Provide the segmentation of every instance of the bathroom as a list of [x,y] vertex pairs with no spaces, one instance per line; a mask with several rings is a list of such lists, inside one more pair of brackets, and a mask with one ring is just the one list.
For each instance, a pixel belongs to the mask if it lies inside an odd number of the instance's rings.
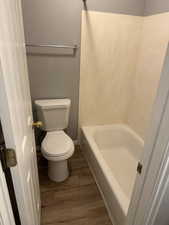
[[[168,179],[163,179],[167,173],[168,154],[167,115],[168,94],[169,50],[168,46],[169,38],[169,2],[165,0],[106,0],[102,1],[92,0],[28,0],[16,0],[16,5],[7,0],[8,4],[3,3],[4,12],[3,17],[5,22],[5,11],[13,10],[19,12],[17,16],[11,11],[14,16],[13,21],[21,21],[17,18],[24,18],[14,33],[22,36],[22,57],[18,49],[13,54],[15,63],[20,56],[18,66],[7,63],[8,55],[2,48],[2,54],[0,62],[0,80],[2,72],[2,80],[0,88],[0,117],[6,145],[11,149],[12,137],[15,148],[18,167],[18,171],[13,168],[5,174],[6,178],[11,174],[13,195],[10,199],[14,215],[15,225],[84,225],[88,224],[95,225],[145,225],[168,224],[169,220],[165,212],[165,218],[162,210],[165,205],[165,211],[169,202],[163,204],[163,199],[168,189],[164,187]],[[10,79],[3,77],[3,72],[10,73],[11,66],[25,76]],[[9,37],[2,22],[2,44],[5,37]],[[18,88],[12,92],[12,86],[15,82]],[[23,57],[24,65],[20,70],[21,62]],[[23,109],[19,119],[16,115]],[[12,114],[15,119],[10,125]],[[11,16],[8,20],[10,26]],[[8,131],[15,130],[13,134]],[[9,192],[11,187],[7,184]]]

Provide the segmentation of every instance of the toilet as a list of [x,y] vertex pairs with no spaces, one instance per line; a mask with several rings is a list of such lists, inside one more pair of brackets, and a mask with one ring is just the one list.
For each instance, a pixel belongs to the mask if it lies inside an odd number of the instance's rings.
[[69,175],[68,160],[74,153],[74,145],[72,139],[63,131],[68,127],[70,107],[71,103],[70,99],[51,99],[47,100],[36,100],[35,103],[38,118],[42,123],[42,129],[48,132],[47,133],[43,141],[41,146],[41,150],[43,155],[48,161],[48,175],[50,179],[56,182],[61,182],[68,178]]

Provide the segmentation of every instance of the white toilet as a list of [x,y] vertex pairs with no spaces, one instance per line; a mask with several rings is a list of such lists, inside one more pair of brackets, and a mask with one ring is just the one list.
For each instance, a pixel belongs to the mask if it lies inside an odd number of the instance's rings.
[[61,182],[65,180],[69,176],[68,159],[73,155],[74,151],[74,146],[73,142],[69,136],[64,132],[64,129],[67,128],[69,119],[69,114],[71,102],[69,99],[51,99],[49,100],[36,100],[35,103],[37,111],[38,118],[43,124],[42,129],[48,132],[47,133],[42,143],[42,147],[41,148],[43,156],[48,160],[48,175],[50,179],[57,182]]

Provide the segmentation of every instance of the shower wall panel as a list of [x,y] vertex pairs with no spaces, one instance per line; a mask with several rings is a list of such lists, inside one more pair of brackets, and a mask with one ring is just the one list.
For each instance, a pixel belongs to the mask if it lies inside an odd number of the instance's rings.
[[169,19],[169,13],[164,13],[145,17],[144,16],[142,33],[139,52],[138,53],[138,58],[136,70],[136,74],[133,75],[133,79],[131,79],[131,89],[129,90],[131,94],[130,98],[130,102],[128,106],[128,110],[127,123],[144,139],[146,132],[151,116],[152,108],[155,98],[158,87],[161,72],[167,47],[169,40],[169,25],[168,27]]
[[123,123],[127,124],[139,134],[144,140],[146,131],[150,121],[152,109],[158,87],[160,76],[169,39],[169,27],[167,21],[169,21],[169,13],[165,13],[144,17],[107,13],[93,12],[83,12],[82,18],[81,61],[80,86],[80,125],[96,125],[118,123]]
[[140,41],[143,17],[127,15],[87,11],[83,11],[82,18],[81,52],[80,90],[80,125],[96,125],[118,123],[124,123],[127,119],[127,115],[128,107],[131,96],[130,89],[131,91],[131,82],[136,72],[136,68],[138,53],[138,49]]

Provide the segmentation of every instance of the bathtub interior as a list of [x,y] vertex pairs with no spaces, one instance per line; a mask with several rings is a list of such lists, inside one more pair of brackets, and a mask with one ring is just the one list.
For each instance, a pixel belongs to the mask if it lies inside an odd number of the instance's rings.
[[122,190],[128,199],[131,199],[133,188],[135,182],[137,165],[142,153],[143,147],[143,142],[139,136],[135,133],[128,127],[123,125],[118,125],[114,126],[107,126],[97,127],[93,133],[93,137],[98,148],[111,171],[113,175],[116,179]]
[[92,126],[88,126],[82,127],[83,132],[91,147],[96,157],[99,161],[102,157],[102,162],[103,169],[107,167],[111,173],[108,173],[108,178],[110,183],[118,183],[114,187],[114,191],[118,193],[116,196],[123,210],[125,217],[127,213],[131,198],[137,172],[137,165],[143,151],[144,143],[142,139],[130,128],[126,125],[122,124],[114,124],[112,125]]

